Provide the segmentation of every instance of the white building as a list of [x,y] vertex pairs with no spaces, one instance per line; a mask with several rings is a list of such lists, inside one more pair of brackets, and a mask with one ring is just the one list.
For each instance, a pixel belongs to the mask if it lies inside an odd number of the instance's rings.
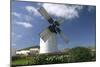
[[40,54],[45,53],[50,53],[59,52],[57,45],[56,38],[56,34],[54,33],[49,32],[49,36],[50,36],[46,42],[44,42],[44,41],[41,37],[40,40]]
[[16,54],[21,55],[21,54],[26,56],[31,52],[28,50],[20,50],[22,51],[17,51]]
[[38,54],[39,52],[39,48],[31,48],[30,50],[30,54]]
[[25,56],[29,55],[38,54],[40,49],[39,50],[39,46],[32,46],[34,47],[30,47],[22,49],[17,51],[16,54],[21,55],[27,55]]

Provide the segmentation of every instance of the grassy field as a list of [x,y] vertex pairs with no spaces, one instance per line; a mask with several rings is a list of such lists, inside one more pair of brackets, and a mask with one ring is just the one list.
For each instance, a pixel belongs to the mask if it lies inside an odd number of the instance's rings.
[[39,54],[35,55],[27,56],[22,55],[13,57],[12,58],[11,66],[15,67],[16,66],[21,66],[26,65],[24,66],[29,65],[36,65],[51,64],[66,63],[82,62],[96,61],[96,56],[95,52],[91,52],[90,49],[85,48],[81,47],[76,47],[78,48],[73,48],[69,51],[64,53],[55,54],[57,53],[53,54]]

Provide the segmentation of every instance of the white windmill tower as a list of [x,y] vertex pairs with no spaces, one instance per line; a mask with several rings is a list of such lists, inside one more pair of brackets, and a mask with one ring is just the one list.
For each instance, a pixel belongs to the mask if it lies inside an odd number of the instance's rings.
[[59,27],[61,22],[61,20],[58,20],[54,21],[49,15],[46,10],[42,7],[38,9],[39,12],[50,24],[45,30],[40,33],[40,53],[50,53],[59,52],[59,51],[57,47],[56,35],[59,34],[60,34],[61,38],[67,43],[68,43],[68,41],[66,37],[65,37],[63,33]]

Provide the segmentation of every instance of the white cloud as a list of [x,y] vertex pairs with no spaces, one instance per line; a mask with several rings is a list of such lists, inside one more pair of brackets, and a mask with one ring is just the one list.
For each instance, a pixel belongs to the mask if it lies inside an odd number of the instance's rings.
[[13,32],[10,34],[15,35],[15,33]]
[[82,10],[83,6],[71,5],[63,5],[59,4],[61,5],[57,4],[50,4],[44,3],[43,6],[47,11],[48,13],[55,16],[60,17],[67,19],[71,19],[79,17],[79,11]]
[[21,14],[20,14],[16,12],[12,12],[12,16],[13,15],[19,18],[21,17]]
[[28,28],[33,27],[31,26],[33,25],[28,22],[16,22],[16,24],[20,25],[26,28]]
[[23,36],[21,34],[17,34],[14,32],[10,33],[12,34],[12,37],[17,38],[21,38]]
[[16,16],[18,19],[26,21],[31,21],[33,19],[30,15],[22,14],[16,12],[12,12],[12,15]]
[[16,46],[16,44],[14,43],[12,43],[12,46]]
[[32,17],[28,15],[24,15],[23,18],[24,21],[32,21],[33,18]]
[[43,4],[41,3],[37,3],[38,6],[41,6]]
[[26,6],[25,9],[29,12],[37,16],[40,14],[38,12],[37,9],[32,6]]
[[88,11],[90,12],[94,10],[96,8],[93,6],[88,6]]
[[16,46],[16,42],[21,40],[22,36],[22,34],[18,34],[14,32],[12,32],[12,46]]
[[21,35],[17,35],[18,38],[21,38],[23,36]]

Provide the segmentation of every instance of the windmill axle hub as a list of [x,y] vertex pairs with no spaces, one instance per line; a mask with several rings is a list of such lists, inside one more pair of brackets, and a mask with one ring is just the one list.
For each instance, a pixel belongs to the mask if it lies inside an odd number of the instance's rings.
[[52,26],[51,24],[48,28],[50,29],[50,31],[57,34],[57,31],[59,34],[61,30],[54,24]]

